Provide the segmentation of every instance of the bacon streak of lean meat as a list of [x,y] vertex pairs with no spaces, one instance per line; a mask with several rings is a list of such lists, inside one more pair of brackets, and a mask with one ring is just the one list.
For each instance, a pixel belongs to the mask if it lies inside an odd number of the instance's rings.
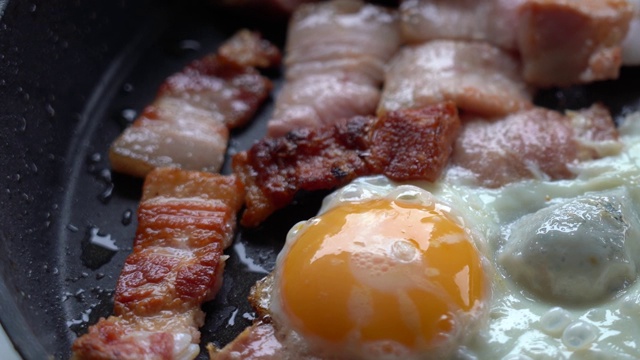
[[115,140],[110,149],[110,160],[114,170],[143,178],[152,169],[158,167],[174,167],[191,170],[218,172],[222,164],[229,136],[229,129],[245,125],[253,116],[260,105],[267,97],[272,87],[270,80],[260,75],[254,67],[272,67],[280,63],[280,52],[257,34],[242,30],[222,45],[218,52],[194,61],[181,71],[171,76],[161,85],[157,97],[127,129]]
[[453,174],[459,167],[470,171],[474,179],[482,186],[496,188],[511,182],[526,179],[570,179],[576,177],[571,167],[580,161],[584,161],[618,153],[622,145],[618,140],[618,133],[610,113],[604,106],[597,104],[587,109],[568,112],[567,116],[555,111],[541,108],[535,108],[515,113],[499,119],[483,119],[475,117],[463,117],[461,134],[457,139],[451,159],[452,168],[448,170]]
[[145,181],[142,198],[138,211],[138,226],[133,251],[128,257],[117,283],[113,315],[90,327],[88,333],[77,339],[73,345],[74,359],[168,359],[185,360],[195,358],[199,352],[200,334],[198,328],[204,324],[204,314],[200,307],[203,302],[212,299],[221,286],[225,257],[222,250],[232,242],[236,221],[236,214],[242,205],[244,198],[243,185],[234,175],[226,176],[201,172],[190,172],[178,169],[160,168],[150,172]]

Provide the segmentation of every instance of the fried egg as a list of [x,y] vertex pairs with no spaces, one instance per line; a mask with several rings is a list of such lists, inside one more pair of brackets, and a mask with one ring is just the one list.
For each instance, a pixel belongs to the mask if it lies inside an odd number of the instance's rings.
[[422,358],[424,353],[430,352],[439,359],[452,353],[456,344],[468,338],[486,315],[487,283],[482,257],[469,233],[448,207],[438,202],[428,192],[413,186],[392,187],[382,194],[367,191],[367,183],[359,182],[347,187],[327,201],[321,215],[297,226],[290,232],[285,248],[277,261],[272,308],[275,322],[293,330],[304,338],[309,351],[322,354],[326,357],[403,359]]
[[318,216],[294,226],[276,263],[269,308],[278,336],[291,358],[354,359],[619,359],[640,357],[640,285],[637,279],[640,256],[640,114],[631,114],[620,128],[623,147],[617,155],[576,165],[576,179],[558,181],[526,180],[495,189],[480,188],[452,174],[435,183],[396,184],[382,176],[361,178],[327,196]]

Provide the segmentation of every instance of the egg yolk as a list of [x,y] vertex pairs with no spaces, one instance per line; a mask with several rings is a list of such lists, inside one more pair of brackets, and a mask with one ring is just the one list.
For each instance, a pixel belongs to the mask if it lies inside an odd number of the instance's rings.
[[485,292],[484,275],[478,252],[463,229],[448,217],[442,210],[408,202],[382,199],[338,206],[312,220],[300,233],[281,262],[280,283],[280,300],[284,312],[294,328],[303,335],[337,344],[354,339],[359,343],[376,342],[392,342],[410,349],[430,349],[464,330],[466,320],[481,306]]

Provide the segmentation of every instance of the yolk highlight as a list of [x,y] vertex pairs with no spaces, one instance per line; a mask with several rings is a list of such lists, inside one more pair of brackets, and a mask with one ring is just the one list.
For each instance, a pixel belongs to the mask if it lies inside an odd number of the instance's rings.
[[463,229],[438,208],[382,199],[339,206],[323,214],[304,229],[292,245],[283,261],[280,282],[282,307],[295,328],[305,336],[311,336],[335,343],[354,337],[362,342],[391,340],[412,349],[428,349],[436,345],[455,330],[462,331],[461,314],[469,313],[482,302],[484,295],[484,276],[479,255]]

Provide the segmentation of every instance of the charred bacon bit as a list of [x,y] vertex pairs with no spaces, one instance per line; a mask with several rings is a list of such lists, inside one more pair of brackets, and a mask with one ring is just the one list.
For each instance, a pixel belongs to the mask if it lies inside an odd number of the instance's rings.
[[277,339],[273,325],[271,323],[271,317],[269,307],[274,279],[272,273],[260,280],[252,287],[248,298],[251,305],[257,314],[257,319],[251,326],[247,328],[231,342],[221,349],[216,348],[213,344],[208,344],[209,355],[211,360],[243,359],[257,359],[262,360],[281,359],[285,358],[285,350],[281,342]]
[[632,6],[625,0],[526,0],[519,9],[518,46],[524,63],[524,77],[528,82],[540,86],[561,86],[617,78],[622,60],[621,45],[627,33],[633,13]]
[[309,190],[331,189],[345,184],[359,176],[374,174],[383,174],[395,180],[436,180],[446,164],[459,126],[459,119],[455,105],[449,101],[422,109],[413,109],[387,113],[379,118],[359,116],[337,122],[331,126],[320,128],[295,130],[282,137],[262,139],[247,151],[236,154],[233,159],[233,170],[242,180],[246,189],[246,207],[241,223],[245,226],[256,226],[276,210],[290,203],[299,190]]
[[[345,184],[357,177],[368,173],[365,159],[367,155],[366,142],[371,124],[376,120],[372,117],[356,117],[351,119],[340,121],[332,126],[323,128],[294,130],[285,136],[276,138],[266,138],[256,143],[250,150],[236,154],[232,162],[234,173],[238,175],[244,184],[246,191],[246,207],[241,223],[245,226],[256,226],[268,217],[272,212],[289,204],[299,190],[311,190],[328,189]],[[361,141],[366,146],[359,146]]]
[[371,156],[368,160],[377,173],[379,169],[389,178],[400,181],[407,180],[419,180],[436,181],[441,173],[433,169],[443,169],[446,165],[452,149],[452,144],[458,133],[460,124],[455,107],[451,106],[435,106],[388,113],[383,117],[383,121],[376,122],[373,127],[371,141]]
[[213,54],[194,61],[179,72],[169,77],[161,86],[154,102],[143,111],[139,118],[115,140],[110,149],[110,160],[114,170],[143,178],[150,170],[159,167],[173,167],[191,170],[217,172],[221,167],[229,136],[229,129],[245,125],[253,116],[272,88],[271,82],[259,74],[256,69],[247,65],[274,66],[280,61],[278,50],[256,34],[245,31],[240,32],[221,47],[219,54]]
[[89,333],[76,340],[73,346],[74,359],[193,359],[199,352],[199,328],[204,323],[204,313],[199,309],[202,303],[213,298],[220,287],[224,265],[223,249],[230,244],[236,221],[236,213],[243,204],[243,186],[236,177],[166,168],[160,168],[152,171],[146,178],[141,202],[138,213],[139,224],[132,253],[127,259],[117,283],[113,316],[101,320],[89,329]]
[[303,5],[296,10],[290,23],[287,42],[286,71],[286,81],[276,101],[273,117],[268,124],[268,136],[281,136],[294,129],[307,126],[318,127],[331,124],[340,118],[348,118],[358,115],[373,115],[381,94],[379,88],[383,79],[385,65],[400,45],[400,40],[397,15],[395,11],[358,0],[334,0],[324,3]]
[[571,113],[568,117],[551,110],[536,108],[507,116],[497,120],[473,119],[463,120],[462,131],[456,142],[451,159],[453,165],[469,170],[481,185],[494,188],[519,180],[532,178],[567,179],[576,176],[569,167],[577,162],[595,158],[618,151],[620,146],[615,125],[608,111],[600,105],[595,105],[589,109]]
[[222,349],[217,349],[211,343],[208,347],[210,360],[232,360],[241,359],[264,360],[276,360],[285,358],[285,351],[283,346],[277,338],[275,334],[275,330],[272,324],[267,322],[257,321],[251,326],[247,328],[230,343]]
[[453,101],[460,109],[484,116],[500,116],[531,107],[531,91],[521,77],[521,70],[519,60],[509,53],[489,44],[474,42],[450,41],[445,40],[428,42],[422,45],[406,47],[399,51],[389,65],[386,75],[386,80],[378,113],[425,106],[445,101]]

